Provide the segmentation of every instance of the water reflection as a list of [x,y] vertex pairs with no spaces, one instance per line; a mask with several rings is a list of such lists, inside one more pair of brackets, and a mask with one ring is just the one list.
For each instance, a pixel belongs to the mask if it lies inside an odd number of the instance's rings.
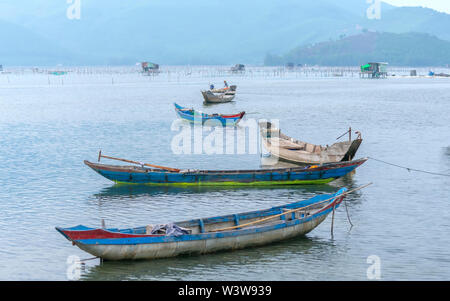
[[[340,188],[345,187],[352,189],[358,186],[354,181],[352,175],[348,175],[329,184],[313,185],[280,185],[256,187],[248,186],[165,186],[139,185],[127,185],[123,184],[110,186],[103,189],[91,197],[89,202],[94,201],[97,207],[105,209],[117,203],[124,210],[133,204],[141,206],[142,210],[157,210],[162,212],[171,205],[182,208],[199,210],[198,214],[212,215],[209,209],[211,205],[221,206],[226,203],[237,210],[233,213],[243,212],[249,210],[264,209],[272,206],[295,202],[303,199],[307,199],[318,194],[329,194],[337,192]],[[349,202],[354,203],[358,200],[361,192],[359,191],[346,197]],[[116,215],[113,211],[109,213]],[[193,216],[197,218],[202,216]]]
[[[259,187],[243,186],[163,186],[141,185],[121,185],[114,185],[103,189],[98,193],[93,196],[98,199],[105,200],[113,198],[132,198],[138,196],[174,195],[181,194],[201,194],[222,192],[245,191],[265,191],[269,192],[273,191],[286,190],[295,191],[308,194],[313,193],[333,193],[338,189],[334,186],[326,185],[279,185]],[[349,182],[345,184],[351,184]]]
[[[325,259],[337,251],[332,240],[324,240],[316,238],[310,238],[305,236],[266,246],[249,249],[238,250],[229,252],[220,252],[206,255],[182,256],[173,258],[144,261],[130,261],[110,262],[106,261],[91,268],[87,268],[82,276],[81,280],[212,280],[227,279],[231,280],[244,279],[251,277],[248,271],[254,267],[261,271],[258,277],[267,279],[267,273],[264,277],[264,270],[276,269],[284,266],[283,259],[288,258],[302,257],[303,264],[312,261]],[[246,272],[239,272],[244,264]],[[295,269],[302,268],[296,265]]]

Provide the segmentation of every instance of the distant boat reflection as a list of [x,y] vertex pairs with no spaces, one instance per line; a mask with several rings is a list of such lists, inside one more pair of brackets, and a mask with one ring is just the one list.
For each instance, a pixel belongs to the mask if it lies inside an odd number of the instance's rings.
[[[98,199],[106,200],[112,198],[132,198],[138,196],[155,196],[163,194],[203,194],[220,192],[243,191],[263,191],[286,190],[295,191],[300,194],[304,193],[308,194],[315,193],[331,193],[336,191],[341,186],[331,185],[285,185],[263,186],[251,187],[253,186],[163,186],[141,185],[114,185],[103,189],[98,193],[93,196]],[[350,181],[345,181],[345,185],[353,186],[353,182],[350,178]]]

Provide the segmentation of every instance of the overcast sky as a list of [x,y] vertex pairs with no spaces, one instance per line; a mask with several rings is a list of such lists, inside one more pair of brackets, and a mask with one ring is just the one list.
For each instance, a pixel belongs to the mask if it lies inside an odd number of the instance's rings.
[[432,8],[439,11],[449,13],[450,15],[450,0],[383,0],[384,2],[397,6],[422,6]]

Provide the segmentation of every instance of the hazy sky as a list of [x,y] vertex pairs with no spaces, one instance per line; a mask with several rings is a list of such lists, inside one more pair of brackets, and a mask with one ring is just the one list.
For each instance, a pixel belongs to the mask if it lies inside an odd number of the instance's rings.
[[439,11],[443,12],[450,13],[450,0],[384,0],[382,1],[396,6],[422,6],[432,8]]

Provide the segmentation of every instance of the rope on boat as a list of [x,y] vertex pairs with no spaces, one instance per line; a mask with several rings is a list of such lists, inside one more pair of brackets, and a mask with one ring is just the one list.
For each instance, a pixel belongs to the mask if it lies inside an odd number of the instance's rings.
[[[302,207],[285,211],[285,212],[265,218],[255,221],[235,226],[218,229],[212,230],[209,232],[216,232],[228,230],[232,230],[238,228],[242,228],[251,225],[260,223],[269,220],[298,211],[304,210],[309,207],[315,206],[322,203],[328,202],[334,199],[346,196],[346,195],[351,193],[362,189],[373,184],[372,182],[371,182],[367,184],[348,191],[346,191],[336,196],[336,195],[332,197],[322,201]],[[333,205],[333,209],[334,211],[334,207]]]
[[[351,221],[348,209],[346,198],[343,199],[345,206],[347,218],[351,226],[350,229],[353,227],[353,223]],[[331,225],[331,235],[333,238],[333,230],[334,220],[335,210],[335,206],[333,206],[332,222]],[[373,184],[371,183],[369,184],[365,185],[367,186]],[[362,186],[361,188],[363,188]]]
[[351,226],[352,228],[353,226],[353,224],[350,219],[348,208],[347,203],[345,198],[344,197],[344,202],[346,210],[348,220]]
[[413,171],[418,172],[435,175],[442,176],[450,177],[450,174],[446,174],[433,172],[422,170],[406,167],[402,166],[392,163],[388,162],[378,159],[376,159],[372,157],[368,157],[368,158],[382,163],[400,168],[405,169],[409,172]]

